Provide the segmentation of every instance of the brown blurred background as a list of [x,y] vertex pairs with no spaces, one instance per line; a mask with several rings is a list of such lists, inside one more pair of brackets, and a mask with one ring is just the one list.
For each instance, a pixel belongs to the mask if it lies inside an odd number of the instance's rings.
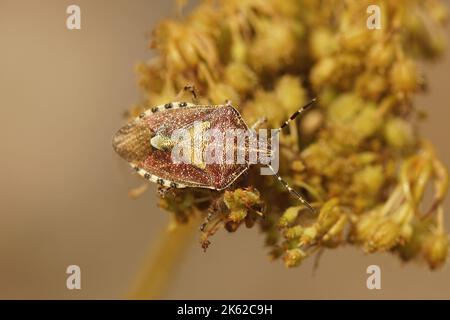
[[[150,57],[147,38],[149,32],[160,19],[175,15],[174,1],[124,0],[48,0],[42,1],[0,0],[0,91],[1,143],[0,178],[0,298],[75,299],[124,298],[133,281],[144,257],[168,223],[168,214],[156,207],[155,187],[138,200],[127,198],[128,188],[138,186],[140,181],[112,151],[110,140],[113,133],[122,123],[121,114],[140,97],[133,68],[136,62]],[[397,258],[387,254],[365,255],[359,250],[349,247],[325,252],[316,275],[312,276],[313,258],[294,270],[285,269],[281,262],[270,262],[263,247],[263,238],[255,228],[231,234],[221,231],[212,239],[213,243],[206,254],[193,240],[163,298],[254,298],[286,298],[290,299],[335,298],[450,298],[450,266],[434,273],[419,264],[402,265]],[[422,133],[436,143],[438,152],[446,165],[450,165],[449,85],[450,81],[450,54],[438,63],[422,65],[429,81],[429,93],[417,99],[417,105],[429,111],[430,119],[421,127]],[[82,30],[68,31],[65,26],[67,6],[75,3],[81,7]],[[82,273],[82,290],[66,290],[66,269],[69,264],[80,265]],[[366,289],[366,267],[375,263],[382,268],[382,290]],[[450,230],[450,202],[446,201],[447,226]]]

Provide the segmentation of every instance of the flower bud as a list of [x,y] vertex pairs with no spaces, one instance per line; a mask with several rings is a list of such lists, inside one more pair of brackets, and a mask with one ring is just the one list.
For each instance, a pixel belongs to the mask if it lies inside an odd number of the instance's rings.
[[298,238],[303,234],[303,227],[299,225],[286,229],[284,234],[287,239],[291,239]]
[[357,171],[353,177],[353,186],[356,192],[360,193],[367,196],[367,195],[372,196],[376,195],[379,191],[384,182],[383,173],[383,169],[381,165],[374,165],[372,166],[367,166],[359,171]]
[[364,139],[371,137],[377,131],[381,124],[382,119],[375,106],[371,104],[365,104],[362,110],[358,114],[355,118],[351,126],[355,135],[358,139],[362,141]]
[[369,67],[372,67],[380,69],[384,69],[390,67],[395,57],[395,53],[394,46],[390,43],[381,42],[377,42],[369,50],[367,59]]
[[417,67],[413,61],[409,59],[402,59],[396,62],[395,62],[390,72],[390,81],[392,86],[395,93],[409,94],[414,92],[418,89],[419,85],[419,81],[420,77],[418,72]]
[[410,147],[415,143],[415,138],[413,130],[410,124],[404,120],[398,117],[394,117],[389,119],[385,125],[384,130],[384,136],[388,144],[394,148],[403,149]]
[[256,37],[249,49],[249,62],[256,71],[260,72],[265,70],[274,72],[278,70],[287,63],[292,62],[296,45],[296,38],[294,33],[289,24],[281,22],[277,23],[273,23],[270,19],[261,18],[254,21],[256,32]]
[[224,102],[230,99],[232,103],[234,102],[235,104],[239,102],[239,95],[233,87],[229,85],[222,83],[218,83],[216,84],[212,84],[209,89],[209,95],[212,101],[217,104],[221,104],[226,103]]
[[189,38],[185,38],[177,43],[178,48],[181,55],[188,66],[196,66],[200,60],[196,50],[192,43],[189,42]]
[[358,113],[364,108],[364,102],[358,95],[351,93],[348,93],[338,96],[328,108],[328,118],[331,122],[344,125],[353,120]]
[[284,256],[283,259],[286,267],[294,267],[299,265],[303,260],[306,256],[306,255],[301,249],[295,248],[297,249],[291,249],[286,251]]
[[357,222],[355,224],[352,234],[353,240],[358,243],[363,243],[367,242],[375,231],[382,220],[382,217],[380,216],[379,211],[371,211],[358,218]]
[[294,160],[292,163],[291,167],[293,171],[297,172],[301,172],[305,170],[305,166],[301,160]]
[[311,53],[313,57],[318,59],[326,57],[331,55],[337,50],[338,46],[336,38],[330,30],[323,28],[319,28],[314,30],[311,36],[309,45]]
[[430,15],[436,22],[441,24],[443,25],[448,22],[449,18],[449,12],[447,7],[442,3],[435,1],[429,3],[429,9]]
[[312,110],[306,114],[305,115],[302,122],[300,127],[303,134],[307,136],[310,136],[317,132],[323,124],[324,123],[324,119],[323,114],[321,111],[317,110]]
[[320,234],[324,234],[338,221],[341,216],[341,212],[337,206],[338,202],[338,198],[333,198],[324,204],[321,210],[317,219],[316,226],[317,232]]
[[290,207],[287,209],[285,211],[279,220],[279,227],[286,227],[292,223],[297,219],[298,213],[301,207],[300,206],[296,206],[294,207]]
[[426,239],[423,248],[423,253],[425,258],[431,269],[435,269],[438,268],[444,264],[447,258],[448,254],[448,249],[449,245],[448,236],[444,233],[439,232],[431,235]]
[[243,220],[247,215],[247,211],[243,209],[238,209],[236,210],[232,210],[229,215],[228,217],[231,221],[235,222],[239,222]]
[[385,218],[378,226],[373,233],[369,239],[369,241],[365,243],[365,248],[368,252],[381,251],[389,250],[397,244],[399,239],[401,228],[399,224],[389,218]]
[[246,65],[242,63],[235,62],[228,65],[225,70],[225,80],[236,90],[241,93],[244,92],[249,91],[254,88],[258,81],[258,79],[254,72]]
[[329,58],[322,59],[316,64],[313,67],[310,74],[310,80],[315,88],[319,88],[327,84],[334,75],[338,67],[336,59],[333,57],[327,57]]
[[412,239],[413,232],[413,228],[411,224],[407,223],[406,223],[401,227],[400,234],[400,243],[403,245],[410,241],[411,237]]
[[359,24],[352,24],[340,33],[341,36],[340,41],[340,47],[346,50],[351,51],[359,51],[364,49],[371,41],[371,31],[364,26],[359,26]]
[[303,105],[306,99],[306,95],[305,91],[301,85],[299,78],[291,76],[283,76],[277,83],[275,88],[275,92],[276,98],[280,101],[280,105],[286,112],[287,116],[298,110],[301,105]]
[[224,195],[224,201],[229,209],[233,209],[243,207],[250,207],[258,204],[260,200],[259,195],[257,192],[247,189],[239,188],[233,191],[226,191]]
[[343,231],[346,226],[348,221],[348,217],[345,215],[341,215],[341,216],[338,221],[334,224],[324,236],[323,239],[323,241],[329,241],[336,237],[338,237]]
[[388,88],[388,84],[385,77],[375,73],[366,73],[358,77],[356,84],[356,88],[358,92],[362,97],[370,99],[375,100],[379,99],[382,95]]
[[310,244],[315,241],[318,232],[317,231],[316,227],[314,225],[304,229],[302,234],[300,238],[300,243],[306,245]]
[[171,66],[172,67],[174,71],[180,71],[186,68],[187,67],[183,58],[178,48],[173,44],[169,44],[167,49],[165,58],[167,62],[167,64]]

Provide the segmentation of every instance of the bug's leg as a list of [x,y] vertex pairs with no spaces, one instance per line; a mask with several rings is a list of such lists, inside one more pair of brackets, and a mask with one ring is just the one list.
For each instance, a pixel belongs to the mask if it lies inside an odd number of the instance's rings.
[[221,217],[221,213],[220,215],[221,210],[219,201],[214,200],[208,209],[208,213],[200,227],[201,234],[200,241],[202,247],[205,252],[210,244],[209,237],[213,235],[223,224]]
[[215,211],[214,211],[211,206],[208,210],[208,213],[202,224],[201,224],[199,228],[202,232],[206,230],[207,225],[211,222],[214,216]]
[[226,106],[232,106],[232,101],[228,99],[227,100],[226,99],[224,103],[225,105]]
[[157,191],[159,196],[163,198],[166,196],[169,191],[173,189],[172,187],[158,186],[158,190]]
[[143,109],[145,108],[136,105],[134,106],[133,106],[129,109],[125,110],[122,114],[123,119],[128,120],[135,117],[143,112],[144,111]]
[[308,109],[309,107],[317,101],[317,98],[314,98],[298,110],[293,114],[277,129],[275,129],[279,132],[284,128],[293,120],[298,116]]
[[192,97],[192,101],[194,104],[198,104],[198,102],[196,90],[195,86],[188,84],[183,87],[177,95],[175,99],[176,101],[181,100],[181,99],[186,92],[190,92]]
[[267,165],[269,169],[273,172],[279,182],[294,196],[306,207],[313,213],[315,214],[316,212],[314,208],[305,200],[303,196],[294,189],[289,186],[287,182],[283,180],[281,176],[275,171],[271,165]]
[[265,123],[267,122],[267,118],[266,117],[262,117],[258,119],[257,120],[251,127],[251,130],[256,130]]
[[140,186],[130,189],[128,193],[129,197],[135,199],[141,196],[148,188],[148,183],[145,183]]
[[314,276],[319,267],[319,264],[322,256],[325,251],[323,247],[320,247],[319,251],[316,253],[314,261],[313,270],[313,276]]

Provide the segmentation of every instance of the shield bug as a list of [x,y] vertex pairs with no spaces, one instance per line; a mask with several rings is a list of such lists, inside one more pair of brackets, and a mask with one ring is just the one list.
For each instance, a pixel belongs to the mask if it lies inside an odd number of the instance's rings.
[[[241,147],[235,145],[227,146],[225,151],[239,152],[244,151],[246,161],[242,163],[207,162],[200,157],[195,158],[194,153],[201,153],[210,147],[217,147],[216,140],[211,137],[201,140],[199,145],[193,144],[188,157],[190,161],[174,161],[173,152],[182,142],[174,138],[174,134],[182,129],[189,135],[189,141],[194,140],[206,130],[212,131],[224,135],[226,131],[235,130],[242,130],[239,132],[247,132],[251,130],[230,102],[220,105],[200,105],[195,103],[181,102],[176,101],[156,106],[147,110],[123,127],[114,135],[112,144],[115,151],[130,164],[133,169],[146,180],[156,183],[164,188],[206,188],[220,191],[228,188],[245,172],[249,169],[248,153],[250,148],[248,143]],[[289,186],[272,167],[269,163],[269,168],[286,189],[300,200],[308,209],[313,210],[309,203],[296,191]],[[297,111],[276,130],[277,134],[300,114],[315,102],[314,99]],[[192,87],[186,86],[184,90],[190,90],[196,99],[195,92]],[[270,154],[271,150],[259,150]]]

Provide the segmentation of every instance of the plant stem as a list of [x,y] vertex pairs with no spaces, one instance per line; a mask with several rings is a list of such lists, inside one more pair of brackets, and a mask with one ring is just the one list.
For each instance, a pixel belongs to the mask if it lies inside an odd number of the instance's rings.
[[186,250],[199,224],[197,219],[191,219],[190,222],[184,225],[178,225],[174,228],[165,230],[160,235],[159,243],[156,248],[152,248],[147,256],[144,260],[143,265],[138,275],[134,285],[127,297],[131,299],[160,299],[167,288],[174,270],[180,262],[182,255]]

